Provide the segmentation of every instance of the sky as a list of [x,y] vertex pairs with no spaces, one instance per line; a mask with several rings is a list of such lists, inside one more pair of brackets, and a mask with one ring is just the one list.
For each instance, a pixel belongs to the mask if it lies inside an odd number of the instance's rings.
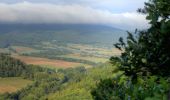
[[149,21],[145,20],[146,15],[143,15],[136,12],[137,8],[143,8],[144,4],[147,0],[0,0],[0,23],[6,23],[11,24],[15,23],[30,24],[97,24],[106,25],[122,29],[144,29],[148,27],[148,22]]

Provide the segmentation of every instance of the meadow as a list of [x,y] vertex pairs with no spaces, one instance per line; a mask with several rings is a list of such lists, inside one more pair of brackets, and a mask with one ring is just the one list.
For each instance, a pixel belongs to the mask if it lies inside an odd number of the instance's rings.
[[21,89],[22,88],[23,88],[32,83],[32,81],[25,79],[24,79],[20,77],[9,77],[7,78],[0,78],[0,94],[6,93],[6,92],[10,93],[15,92]]

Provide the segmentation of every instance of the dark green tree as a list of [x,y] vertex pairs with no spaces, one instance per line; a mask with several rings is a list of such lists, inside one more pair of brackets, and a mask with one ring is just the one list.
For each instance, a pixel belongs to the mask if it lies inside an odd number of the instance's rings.
[[[123,52],[120,57],[111,57],[110,59],[113,64],[117,61],[120,66],[117,68],[122,71],[123,71],[123,77],[122,76],[117,79],[110,79],[101,81],[97,86],[92,92],[93,98],[96,100],[167,100],[167,93],[169,89],[169,83],[167,79],[170,75],[170,0],[150,0],[144,5],[146,6],[142,9],[138,9],[138,12],[142,14],[146,14],[146,19],[149,20],[150,25],[149,29],[140,31],[136,30],[135,34],[128,32],[127,42],[124,42],[122,37],[119,39],[119,43],[116,43],[115,46],[117,48]],[[122,82],[122,79],[125,76],[126,77]],[[114,82],[117,81],[119,82]]]
[[[145,7],[142,9],[138,9],[138,12],[147,15],[146,19],[149,20],[150,25],[151,25],[149,29],[148,30],[140,31],[136,31],[136,36],[132,35],[132,33],[128,32],[127,43],[126,45],[121,37],[119,40],[119,43],[115,44],[115,47],[125,52],[121,55],[120,59],[121,65],[119,68],[124,71],[127,76],[132,76],[133,79],[136,79],[139,74],[144,76],[147,75],[155,75],[167,77],[170,75],[170,0],[149,0],[149,2],[145,3]],[[113,56],[110,61],[114,61]]]

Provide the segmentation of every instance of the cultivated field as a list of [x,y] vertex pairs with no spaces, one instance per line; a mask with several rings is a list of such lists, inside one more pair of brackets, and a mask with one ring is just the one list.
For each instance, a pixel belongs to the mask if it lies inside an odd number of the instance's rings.
[[11,77],[9,78],[0,78],[0,94],[2,94],[8,92],[10,93],[15,92],[20,89],[27,86],[27,85],[32,83],[32,81],[23,79],[19,77],[12,77],[14,78]]
[[122,52],[114,48],[110,48],[106,46],[102,46],[93,44],[82,44],[66,43],[62,44],[54,43],[50,41],[44,41],[39,44],[33,45],[29,47],[19,46],[11,46],[8,48],[4,49],[0,49],[1,52],[3,52],[7,50],[11,52],[12,56],[26,63],[27,64],[40,65],[44,67],[55,68],[66,68],[75,67],[79,66],[90,67],[94,66],[95,63],[104,63],[108,61],[111,56],[119,56],[121,53]]
[[40,65],[50,67],[48,66],[55,68],[64,68],[75,67],[83,65],[81,63],[69,62],[61,60],[54,60],[45,58],[33,57],[24,56],[12,55],[13,57],[22,61],[26,63],[27,64]]

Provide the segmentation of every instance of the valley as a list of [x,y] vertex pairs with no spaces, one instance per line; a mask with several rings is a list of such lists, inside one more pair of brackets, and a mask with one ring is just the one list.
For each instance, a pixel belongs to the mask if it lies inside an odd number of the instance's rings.
[[[12,26],[4,27],[8,29],[1,29],[0,34],[0,52],[3,60],[0,64],[3,70],[0,80],[0,98],[19,98],[25,100],[37,100],[40,98],[43,100],[50,97],[50,100],[57,98],[60,100],[71,98],[77,100],[81,98],[91,100],[92,98],[90,95],[91,87],[95,87],[95,83],[100,81],[100,78],[105,79],[103,78],[112,77],[117,74],[111,75],[106,74],[111,73],[114,68],[109,62],[110,55],[119,56],[122,52],[112,46],[115,42],[112,41],[120,36],[126,36],[122,30],[111,28],[112,27],[90,25],[92,26],[84,25],[52,25],[46,27],[39,25],[32,26],[27,25],[25,26],[16,26],[14,29]],[[39,27],[44,27],[44,30],[39,30],[38,26]],[[74,87],[77,87],[77,90],[71,91]],[[65,96],[65,94],[71,95],[71,97]],[[7,62],[10,65],[6,65]],[[4,57],[7,59],[3,59]]]
[[129,0],[128,2],[125,0],[46,0],[0,0],[0,83],[0,100],[170,100],[170,38],[170,0]]
[[83,66],[87,68],[92,67],[92,66],[97,64],[98,63],[103,63],[107,62],[111,54],[116,56],[120,55],[121,52],[119,50],[111,48],[103,48],[95,47],[90,45],[78,44],[68,44],[60,46],[52,44],[51,45],[48,41],[48,45],[46,42],[46,44],[42,43],[42,44],[31,47],[17,46],[11,46],[4,49],[2,47],[0,52],[2,52],[11,53],[12,57],[13,57],[22,61],[28,64],[38,65],[45,66],[53,68],[65,68],[74,67]]
[[106,26],[98,25],[62,25],[22,25],[18,24],[16,25],[0,25],[0,52],[3,53],[9,53],[15,58],[19,59],[27,64],[40,65],[44,67],[55,68],[67,68],[74,67],[83,66],[87,68],[94,66],[95,66],[100,63],[104,63],[107,62],[111,55],[118,56],[119,56],[121,52],[113,47],[112,45],[117,41],[119,37],[125,37],[126,33],[122,30]]

